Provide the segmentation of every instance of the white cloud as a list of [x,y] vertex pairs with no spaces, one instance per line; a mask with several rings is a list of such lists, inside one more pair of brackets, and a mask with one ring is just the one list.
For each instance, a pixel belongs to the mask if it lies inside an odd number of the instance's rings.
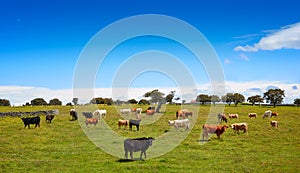
[[230,60],[226,58],[224,61],[224,64],[231,64],[231,61]]
[[[225,88],[219,90],[219,86],[213,87],[218,90],[212,93],[212,87],[210,83],[202,84],[197,84],[197,89],[193,88],[178,88],[174,87],[156,88],[118,88],[114,89],[108,88],[96,88],[93,92],[93,96],[85,96],[86,91],[82,90],[82,95],[78,96],[73,96],[79,98],[79,103],[86,103],[90,101],[92,97],[100,97],[118,99],[125,100],[130,99],[134,99],[139,100],[143,98],[143,94],[154,89],[158,89],[167,95],[171,91],[175,90],[176,92],[175,97],[179,97],[189,102],[192,100],[195,100],[198,94],[206,94],[210,95],[212,94],[223,95],[228,92],[240,93],[244,95],[246,99],[250,96],[257,95],[257,94],[263,96],[263,93],[267,91],[270,88],[279,88],[285,91],[285,96],[284,103],[293,103],[295,98],[300,98],[300,92],[296,89],[300,88],[300,84],[294,84],[281,82],[263,81],[241,82],[235,82],[229,81],[225,83]],[[44,88],[34,87],[12,86],[0,86],[0,98],[9,100],[12,105],[19,106],[31,101],[32,99],[40,97],[45,99],[48,103],[50,99],[57,98],[65,104],[72,101],[73,95],[73,89],[67,89],[55,90]],[[215,93],[220,91],[222,92]]]
[[288,49],[300,49],[300,22],[284,27],[279,30],[272,33],[264,37],[257,43],[253,45],[239,46],[235,47],[234,50],[235,51],[255,52],[261,50],[269,50]]
[[242,60],[249,61],[251,60],[247,57],[249,56],[247,56],[243,53],[242,52],[239,56]]

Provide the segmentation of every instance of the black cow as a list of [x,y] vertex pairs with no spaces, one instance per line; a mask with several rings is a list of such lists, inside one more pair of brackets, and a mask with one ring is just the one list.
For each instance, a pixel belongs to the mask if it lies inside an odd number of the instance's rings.
[[46,115],[46,122],[51,124],[51,122],[54,118],[54,115]]
[[148,146],[152,146],[152,140],[154,140],[154,138],[150,137],[149,138],[143,137],[144,138],[140,138],[128,139],[124,140],[125,160],[126,159],[128,159],[128,152],[130,152],[130,156],[132,160],[133,158],[133,152],[141,151],[140,155],[140,159],[142,159],[143,152],[146,160],[146,150],[150,147]]
[[79,119],[78,118],[77,113],[75,109],[71,109],[70,112],[70,116],[72,117],[71,121]]
[[132,126],[135,125],[137,129],[138,132],[139,130],[139,128],[141,119],[137,120],[130,119],[129,122],[129,130],[132,130]]
[[40,128],[40,118],[38,115],[37,117],[23,118],[21,118],[25,126],[25,129],[27,125],[28,127],[29,128],[30,128],[30,124],[35,124],[35,129],[38,125]]
[[92,112],[82,112],[83,116],[87,119],[88,118],[93,118],[93,116]]

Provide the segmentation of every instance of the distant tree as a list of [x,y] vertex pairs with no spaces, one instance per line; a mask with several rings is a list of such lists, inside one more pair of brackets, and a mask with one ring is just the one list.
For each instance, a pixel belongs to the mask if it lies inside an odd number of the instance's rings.
[[10,106],[10,101],[5,99],[0,99],[0,106]]
[[65,105],[67,106],[72,106],[72,103],[70,102]]
[[90,102],[90,104],[103,104],[112,105],[113,104],[113,100],[111,98],[107,98],[97,97],[98,98],[93,98]]
[[221,97],[223,98],[221,98],[223,102],[225,102],[230,106],[233,101],[234,103],[234,94],[232,93],[228,93],[225,95]]
[[212,103],[215,105],[216,102],[220,102],[221,100],[219,96],[217,95],[211,95],[210,98]]
[[203,106],[206,102],[210,102],[211,100],[209,96],[205,94],[201,94],[197,96],[196,101],[201,103]]
[[186,100],[182,100],[182,104],[185,104]]
[[278,89],[270,89],[266,92],[265,92],[263,97],[266,101],[267,102],[271,104],[273,104],[273,105],[275,109],[276,104],[281,104],[285,96],[284,90]]
[[74,105],[78,105],[78,98],[73,98],[72,101]]
[[142,99],[137,103],[140,105],[149,105],[150,104],[148,100],[144,99]]
[[49,101],[49,105],[62,105],[62,103],[59,99],[55,98],[56,99],[53,99]]
[[137,104],[139,102],[134,99],[131,99],[127,101],[128,103],[133,104]]
[[114,100],[114,104],[119,105],[126,103],[125,101],[122,101],[118,99],[115,101]]
[[294,98],[294,105],[295,103],[298,107],[300,104],[300,98],[296,98],[295,100]]
[[173,99],[175,95],[175,92],[177,91],[172,91],[166,96],[165,100],[166,98],[166,102],[171,104]]
[[36,98],[32,100],[31,101],[31,105],[36,106],[43,105],[47,105],[47,102],[42,98]]
[[159,91],[158,90],[158,89],[154,90],[153,90],[144,94],[144,97],[148,97],[152,98],[150,100],[151,103],[165,103],[165,99],[164,96],[165,94]]
[[237,93],[234,93],[233,98],[233,100],[236,107],[238,104],[239,103],[241,103],[245,101],[245,97],[241,94]]
[[247,101],[251,103],[252,103],[252,105],[253,107],[255,103],[262,103],[264,99],[259,95],[254,95],[256,96],[251,96],[247,98]]

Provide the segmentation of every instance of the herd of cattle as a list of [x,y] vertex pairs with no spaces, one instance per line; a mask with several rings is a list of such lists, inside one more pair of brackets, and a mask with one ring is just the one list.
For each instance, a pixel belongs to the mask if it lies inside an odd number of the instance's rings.
[[[218,123],[216,124],[202,124],[202,140],[208,140],[208,134],[216,134],[218,138],[230,127],[226,124],[220,125],[216,125],[223,122],[227,123],[231,119],[235,119],[239,120],[239,114],[228,114],[228,119],[225,113],[220,113],[217,115]],[[133,159],[132,152],[141,151],[140,158],[141,160],[143,153],[146,159],[146,151],[152,144],[152,140],[155,140],[152,137],[148,138],[141,138],[125,139],[124,144],[125,158],[128,159],[128,151],[130,154],[131,159]],[[134,108],[132,109],[121,109],[119,110],[121,114],[127,114],[134,113],[137,118],[128,120],[124,119],[119,119],[117,125],[118,123],[119,130],[123,125],[126,129],[128,125],[130,131],[134,125],[139,132],[140,127],[142,108]],[[190,129],[190,120],[187,118],[193,116],[193,112],[186,109],[181,109],[176,112],[176,119],[172,120],[168,120],[168,125],[173,126],[178,130],[180,128]],[[85,123],[87,127],[90,123],[95,126],[98,124],[100,118],[105,118],[108,112],[104,109],[99,109],[92,112],[82,112],[82,114],[85,118]],[[35,124],[35,127],[40,127],[40,116],[35,116],[33,117],[21,118],[26,128],[26,127],[30,128],[30,124]],[[229,126],[236,132],[234,133],[239,133],[239,131],[243,131],[244,133],[248,134],[248,123],[244,122],[239,123],[234,123]],[[274,116],[277,117],[279,113],[268,110],[263,114],[262,118],[270,118]],[[149,107],[145,112],[147,117],[148,116],[152,117],[155,113],[155,107]],[[71,109],[70,112],[71,120],[78,120],[78,114],[75,109]],[[50,124],[55,116],[52,112],[51,114],[46,114],[46,122]],[[272,127],[278,128],[278,121],[273,120],[269,122]],[[257,113],[248,113],[249,118],[257,118]],[[57,114],[57,112],[54,113]]]

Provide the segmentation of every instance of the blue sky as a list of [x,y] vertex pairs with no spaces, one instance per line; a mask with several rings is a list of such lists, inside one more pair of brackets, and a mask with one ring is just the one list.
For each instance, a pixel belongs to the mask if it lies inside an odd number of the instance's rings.
[[[161,14],[171,16],[187,22],[197,28],[208,40],[214,48],[221,62],[225,76],[225,80],[233,83],[270,82],[262,86],[249,86],[249,88],[266,88],[272,84],[290,84],[295,97],[300,97],[299,90],[294,87],[300,88],[300,74],[298,69],[300,64],[300,36],[299,26],[300,19],[299,10],[300,2],[296,0],[270,1],[247,0],[243,1],[235,0],[190,1],[158,0],[146,1],[134,0],[86,1],[41,1],[35,0],[21,1],[12,0],[1,2],[0,8],[0,58],[1,62],[0,85],[6,88],[21,87],[45,88],[51,90],[66,90],[72,88],[73,74],[80,53],[89,40],[104,27],[116,21],[129,16],[145,14]],[[196,80],[200,84],[209,82],[203,68],[197,69],[197,65],[189,58],[190,54],[179,48],[177,44],[160,38],[147,37],[130,40],[116,48],[106,60],[105,78],[102,73],[98,72],[96,87],[110,87],[111,77],[122,61],[121,55],[125,58],[135,52],[150,49],[164,50],[179,56],[188,65]],[[144,82],[143,78],[148,78],[154,75],[157,79],[161,78],[159,87],[164,85],[173,86],[172,82],[168,83],[166,77],[157,73],[148,72],[134,80],[133,87],[156,87]],[[16,94],[9,95],[1,91],[0,96],[13,101]],[[26,95],[28,101],[37,95]]]

